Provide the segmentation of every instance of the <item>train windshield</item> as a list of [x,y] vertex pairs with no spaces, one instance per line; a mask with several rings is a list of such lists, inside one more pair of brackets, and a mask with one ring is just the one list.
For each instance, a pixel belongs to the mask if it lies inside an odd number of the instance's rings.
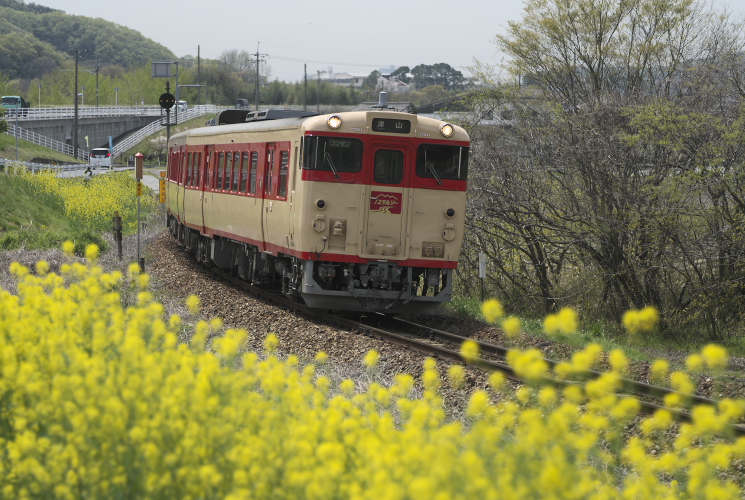
[[419,177],[436,179],[440,184],[442,180],[467,180],[469,148],[457,146],[426,144],[423,144],[418,147],[417,156],[416,172]]
[[355,173],[360,171],[362,167],[362,142],[358,139],[334,137],[307,137],[305,144],[305,156],[304,169],[332,171],[337,177],[339,172]]

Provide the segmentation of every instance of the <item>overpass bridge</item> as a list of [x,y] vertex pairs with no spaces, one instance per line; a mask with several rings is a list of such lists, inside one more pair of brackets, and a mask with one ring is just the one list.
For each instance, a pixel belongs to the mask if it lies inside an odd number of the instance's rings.
[[[109,140],[111,136],[115,155],[127,150],[148,136],[166,128],[166,112],[158,106],[124,106],[104,107],[78,106],[78,146],[85,145],[85,138],[88,137],[88,146],[79,147],[78,152],[74,151],[73,142],[75,115],[75,109],[71,107],[45,107],[17,110],[9,110],[3,118],[8,124],[7,134],[60,152],[87,161],[90,149],[98,147],[109,147]],[[176,114],[174,109],[171,113],[171,125],[189,120],[203,115],[216,113],[226,108],[213,105],[198,105]]]

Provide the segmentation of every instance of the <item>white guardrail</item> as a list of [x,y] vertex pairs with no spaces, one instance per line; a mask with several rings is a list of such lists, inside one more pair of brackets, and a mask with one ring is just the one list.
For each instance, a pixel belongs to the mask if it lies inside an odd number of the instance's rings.
[[[133,133],[114,145],[113,155],[120,154],[141,142],[144,138],[165,128],[166,124],[166,113],[161,107],[144,107],[80,108],[78,117],[132,116],[137,115],[142,111],[142,116],[149,116],[158,117],[154,121]],[[8,124],[7,134],[16,137],[16,121],[36,119],[63,119],[74,118],[74,108],[31,108],[23,111],[30,112],[25,116],[10,116],[6,114],[4,118]],[[79,148],[75,156],[73,146],[33,132],[18,126],[17,137],[33,143],[85,161],[89,160],[89,152]],[[211,105],[199,105],[188,109],[184,112],[178,113],[178,119],[179,123],[207,114],[214,113],[228,108]],[[172,126],[176,124],[176,113],[172,112],[170,117]],[[83,110],[90,113],[86,114],[82,113]]]
[[65,165],[57,164],[44,164],[18,161],[9,159],[0,158],[0,166],[4,166],[4,173],[9,174],[16,173],[19,169],[24,169],[29,171],[33,174],[44,171],[50,171],[55,172],[58,177],[76,177],[84,175],[84,170],[91,165],[85,164],[69,164]]
[[[103,107],[89,106],[78,106],[78,118],[106,117],[129,116],[152,116],[156,117],[165,116],[165,111],[159,106],[107,106]],[[75,114],[75,107],[65,107],[41,106],[43,107],[29,108],[17,110],[11,109],[7,110],[4,119],[11,121],[37,120],[44,119],[57,119],[74,118]],[[186,113],[193,110],[200,110],[204,109],[203,114],[209,112],[208,109],[215,109],[216,105],[200,105],[189,108]],[[176,111],[175,106],[171,111],[172,118]]]

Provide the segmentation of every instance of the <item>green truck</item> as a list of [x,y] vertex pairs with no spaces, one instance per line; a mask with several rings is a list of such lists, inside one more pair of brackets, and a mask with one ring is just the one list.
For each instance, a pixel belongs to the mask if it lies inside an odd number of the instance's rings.
[[2,108],[5,109],[8,116],[26,115],[29,107],[30,109],[30,103],[20,96],[3,96],[1,102]]

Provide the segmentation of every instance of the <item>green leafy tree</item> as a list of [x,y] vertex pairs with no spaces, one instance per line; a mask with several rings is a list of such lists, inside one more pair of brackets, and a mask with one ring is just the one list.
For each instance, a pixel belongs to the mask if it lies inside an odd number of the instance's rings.
[[362,84],[362,88],[367,89],[375,89],[377,86],[378,79],[381,75],[380,71],[374,70],[365,78]]
[[398,78],[398,80],[408,84],[410,80],[408,76],[411,70],[408,66],[401,66],[394,71],[391,75],[392,79],[394,77]]
[[429,86],[436,85],[440,85],[447,90],[457,90],[463,87],[465,79],[462,73],[445,63],[438,63],[433,65],[418,65],[411,69],[411,73],[413,76],[413,82],[417,89],[422,89]]
[[522,294],[525,301],[515,305],[529,310],[539,303],[549,312],[566,301],[581,304],[587,315],[617,320],[626,309],[654,305],[663,313],[665,331],[721,338],[738,328],[733,320],[743,305],[743,290],[736,284],[745,280],[744,252],[745,184],[743,174],[745,138],[741,56],[743,27],[725,14],[687,0],[643,0],[631,3],[602,0],[528,0],[522,20],[510,23],[506,34],[496,37],[497,44],[512,58],[508,68],[516,77],[529,76],[535,88],[513,89],[486,74],[476,76],[485,86],[472,97],[473,116],[502,126],[471,126],[478,149],[473,159],[467,260],[486,248],[494,273],[489,285],[508,298]]

